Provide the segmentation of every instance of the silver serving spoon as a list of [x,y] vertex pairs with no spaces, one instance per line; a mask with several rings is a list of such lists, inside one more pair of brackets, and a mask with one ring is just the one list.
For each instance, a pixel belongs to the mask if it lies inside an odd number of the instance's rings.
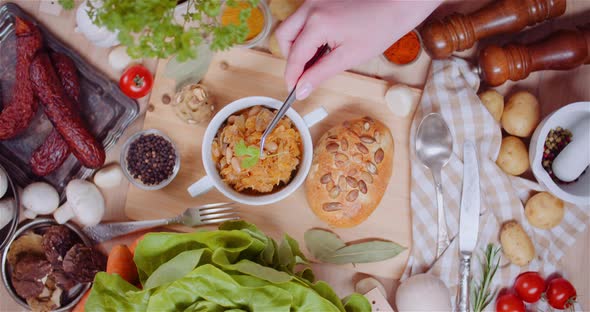
[[438,226],[437,245],[437,251],[436,258],[439,258],[450,244],[443,199],[443,193],[441,177],[441,170],[448,162],[452,152],[453,140],[448,126],[440,114],[436,113],[432,113],[425,116],[419,125],[417,131],[415,143],[416,154],[421,161],[432,173],[435,185],[437,204],[437,222]]

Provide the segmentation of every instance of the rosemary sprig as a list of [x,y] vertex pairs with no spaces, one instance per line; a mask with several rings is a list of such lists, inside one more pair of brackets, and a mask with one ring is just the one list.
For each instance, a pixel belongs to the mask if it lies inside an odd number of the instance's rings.
[[492,290],[491,285],[493,278],[499,266],[500,260],[499,251],[500,253],[501,248],[489,243],[484,251],[484,262],[479,257],[483,272],[481,281],[472,283],[471,296],[472,307],[474,312],[482,312],[488,304],[492,302],[498,291],[497,287]]

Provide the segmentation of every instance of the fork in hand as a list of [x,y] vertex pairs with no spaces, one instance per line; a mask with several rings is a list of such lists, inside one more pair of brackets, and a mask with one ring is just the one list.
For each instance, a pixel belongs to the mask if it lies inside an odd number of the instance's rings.
[[229,206],[233,203],[215,203],[187,209],[181,214],[173,218],[141,221],[119,222],[100,224],[84,228],[84,233],[97,243],[99,243],[130,233],[146,229],[168,225],[177,224],[185,225],[191,227],[220,223],[232,220],[236,220],[240,218],[234,210],[234,208]]

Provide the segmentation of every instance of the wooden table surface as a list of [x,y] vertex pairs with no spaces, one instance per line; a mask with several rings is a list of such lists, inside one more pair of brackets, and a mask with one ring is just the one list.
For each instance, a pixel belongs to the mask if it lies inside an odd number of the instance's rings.
[[[537,95],[542,106],[544,116],[557,108],[572,102],[590,99],[590,65],[566,72],[549,71],[533,74],[524,81],[506,84],[497,89],[502,93],[509,94],[515,90],[527,89]],[[119,74],[113,71],[107,63],[108,50],[91,45],[82,35],[73,32],[75,11],[61,11],[58,16],[44,13],[44,8],[51,6],[51,0],[11,0],[33,15],[63,41],[73,47],[91,63],[102,70],[114,80],[118,80]],[[586,310],[590,309],[590,235],[590,230],[578,234],[575,244],[569,247],[558,266],[562,274],[569,278],[577,289],[579,301]],[[423,87],[430,62],[430,58],[423,52],[418,61],[411,65],[402,67],[390,65],[379,56],[352,70],[366,75],[380,77],[393,83],[403,83],[416,87]],[[532,41],[557,28],[583,24],[590,20],[590,0],[568,0],[566,14],[558,19],[520,33],[494,40],[485,40],[484,43],[496,41],[501,43],[509,40]],[[107,210],[104,220],[121,220],[125,218],[124,209],[126,192],[129,186],[126,182],[123,186],[105,193],[107,201]],[[334,267],[322,267],[316,269],[318,278],[328,280],[341,296],[353,291],[352,281],[361,277],[339,274]],[[140,103],[142,115],[127,129],[117,145],[107,153],[107,162],[117,162],[120,148],[125,139],[142,128],[144,112],[148,104],[148,99],[141,99]],[[443,16],[453,11],[470,12],[482,5],[484,1],[454,1],[442,5],[433,16]],[[19,311],[25,310],[10,299],[4,287],[0,287],[0,311]],[[388,298],[392,303],[397,281],[391,280],[382,280],[388,290]],[[105,250],[114,244],[129,243],[139,234],[127,236],[105,244]],[[156,69],[157,61],[149,59],[143,63],[152,70]],[[475,48],[458,54],[467,58],[472,58]],[[0,0],[0,4],[8,1]]]

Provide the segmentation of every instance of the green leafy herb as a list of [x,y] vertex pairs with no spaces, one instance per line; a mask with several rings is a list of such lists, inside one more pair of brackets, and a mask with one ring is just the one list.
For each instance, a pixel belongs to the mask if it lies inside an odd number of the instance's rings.
[[[186,11],[182,15],[181,21],[177,21],[174,15],[178,0],[102,0],[100,6],[88,0],[89,15],[95,24],[103,26],[112,31],[119,31],[118,38],[121,43],[128,47],[127,53],[134,58],[164,58],[176,54],[179,61],[183,61],[197,57],[194,48],[203,42],[208,44],[213,51],[225,50],[236,44],[244,42],[248,33],[248,27],[246,22],[251,12],[250,8],[240,11],[239,24],[231,24],[223,26],[217,17],[221,14],[223,5],[238,7],[238,1],[226,1],[214,0],[187,0],[186,5]],[[257,6],[259,0],[245,0],[253,7]],[[72,0],[58,0],[69,5]]]
[[140,277],[141,288],[131,285],[116,274],[98,273],[85,308],[89,311],[297,311],[353,312],[370,311],[370,306],[366,298],[357,294],[341,299],[327,283],[320,281],[316,282],[313,273],[295,240],[286,235],[279,245],[253,225],[243,221],[231,221],[220,225],[219,230],[188,233],[150,233],[143,238],[135,250],[134,260]]
[[346,245],[341,239],[333,233],[328,231],[317,229],[310,229],[304,235],[304,239],[308,249],[313,256],[320,261],[337,264],[356,263],[365,263],[381,261],[394,257],[407,248],[390,241],[375,240],[359,243]]
[[484,257],[483,261],[480,260],[483,274],[480,282],[473,282],[471,292],[473,312],[480,312],[484,310],[494,298],[498,292],[497,288],[492,290],[491,287],[492,281],[499,266],[500,260],[501,258],[499,254],[501,248],[493,245],[489,243],[484,251]]
[[74,8],[74,0],[58,0],[58,3],[66,10],[70,10]]
[[250,168],[254,166],[258,163],[260,154],[260,149],[254,146],[246,146],[244,140],[242,140],[236,144],[234,148],[237,157],[242,157],[241,164],[241,168],[246,169]]

